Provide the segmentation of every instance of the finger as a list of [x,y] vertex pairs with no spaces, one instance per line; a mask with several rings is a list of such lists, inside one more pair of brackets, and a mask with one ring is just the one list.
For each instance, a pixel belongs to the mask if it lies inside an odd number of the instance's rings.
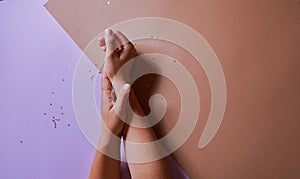
[[112,86],[110,81],[106,73],[105,67],[104,69],[103,67],[102,79],[102,83],[101,84],[102,90],[112,90]]
[[129,47],[128,44],[129,46],[131,42],[128,40],[126,36],[119,31],[118,30],[115,34],[115,35],[120,43],[124,48]]
[[125,47],[126,43],[130,42],[129,41],[126,36],[119,31],[118,31],[115,33],[117,38],[118,38],[118,41],[122,44],[120,45],[124,45]]
[[115,37],[115,36],[112,30],[108,29],[106,29],[105,31],[105,35],[106,51],[106,57],[108,57],[112,55],[113,55],[114,52],[116,48]]
[[101,106],[102,110],[107,110],[107,111],[111,109],[113,104],[112,86],[112,85],[105,72],[105,68],[104,71],[103,75],[102,73],[101,88],[102,93],[101,98]]
[[122,89],[121,89],[118,97],[112,109],[113,110],[114,110],[119,117],[125,120],[126,114],[126,106],[128,103],[129,98],[130,86],[129,84],[125,84]]
[[101,47],[105,46],[106,45],[105,40],[105,36],[100,37],[98,40],[100,48]]
[[115,36],[118,38],[122,45],[122,50],[120,54],[120,58],[121,60],[124,59],[128,59],[128,57],[133,51],[134,49],[135,51],[134,45],[129,41],[125,35],[118,31],[118,32],[115,33]]
[[118,38],[116,33],[114,33],[115,37],[115,43],[117,48],[118,48],[122,47],[123,49],[122,41]]

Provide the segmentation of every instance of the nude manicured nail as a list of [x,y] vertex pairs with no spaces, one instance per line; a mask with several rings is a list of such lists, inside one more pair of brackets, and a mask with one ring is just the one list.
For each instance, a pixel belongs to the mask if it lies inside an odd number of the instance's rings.
[[105,29],[105,34],[107,35],[111,35],[112,34],[112,30],[108,29]]
[[130,84],[125,84],[123,88],[125,89],[123,90],[128,90],[130,88]]

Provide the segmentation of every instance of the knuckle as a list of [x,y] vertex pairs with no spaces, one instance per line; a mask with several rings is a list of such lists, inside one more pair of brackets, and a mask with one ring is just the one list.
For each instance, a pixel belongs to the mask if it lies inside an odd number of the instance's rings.
[[126,44],[130,50],[131,49],[135,47],[134,46],[132,42],[128,41],[127,40]]
[[114,40],[115,39],[111,36],[107,39],[109,44],[112,44]]

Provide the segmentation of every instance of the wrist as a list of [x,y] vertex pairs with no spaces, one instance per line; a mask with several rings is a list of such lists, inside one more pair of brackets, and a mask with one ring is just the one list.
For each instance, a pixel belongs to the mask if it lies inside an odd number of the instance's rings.
[[114,156],[119,155],[120,149],[121,139],[121,135],[116,135],[106,129],[102,128],[101,134],[98,143],[97,150],[105,154],[110,156]]
[[115,90],[116,96],[118,97],[120,91],[126,83],[129,83],[129,80],[122,79],[118,78],[117,80],[116,78],[112,81],[112,85]]

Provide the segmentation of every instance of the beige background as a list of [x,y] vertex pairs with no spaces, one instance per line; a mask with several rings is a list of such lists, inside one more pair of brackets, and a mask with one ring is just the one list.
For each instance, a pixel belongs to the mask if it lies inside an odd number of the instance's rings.
[[[106,28],[122,21],[139,17],[153,16],[171,18],[186,24],[198,31],[209,43],[216,53],[222,65],[227,85],[227,106],[223,122],[213,141],[204,149],[198,149],[198,143],[210,110],[210,90],[207,79],[203,70],[189,54],[175,45],[156,40],[145,40],[136,42],[139,53],[158,52],[172,56],[181,62],[191,73],[196,82],[201,98],[201,113],[195,130],[189,140],[172,155],[191,178],[300,178],[300,70],[300,2],[295,0],[255,0],[251,1],[237,0],[194,0],[184,1],[166,0],[162,1],[156,0],[147,1],[135,0],[112,0],[110,5],[101,0],[50,0],[45,6],[82,50],[85,48],[91,39]],[[158,92],[166,97],[168,104],[168,109],[165,117],[156,128],[160,136],[164,135],[174,127],[180,108],[179,94],[174,85],[165,78],[154,75],[148,75],[137,81],[134,85],[142,101],[143,106],[147,111],[147,102],[150,95]]]

